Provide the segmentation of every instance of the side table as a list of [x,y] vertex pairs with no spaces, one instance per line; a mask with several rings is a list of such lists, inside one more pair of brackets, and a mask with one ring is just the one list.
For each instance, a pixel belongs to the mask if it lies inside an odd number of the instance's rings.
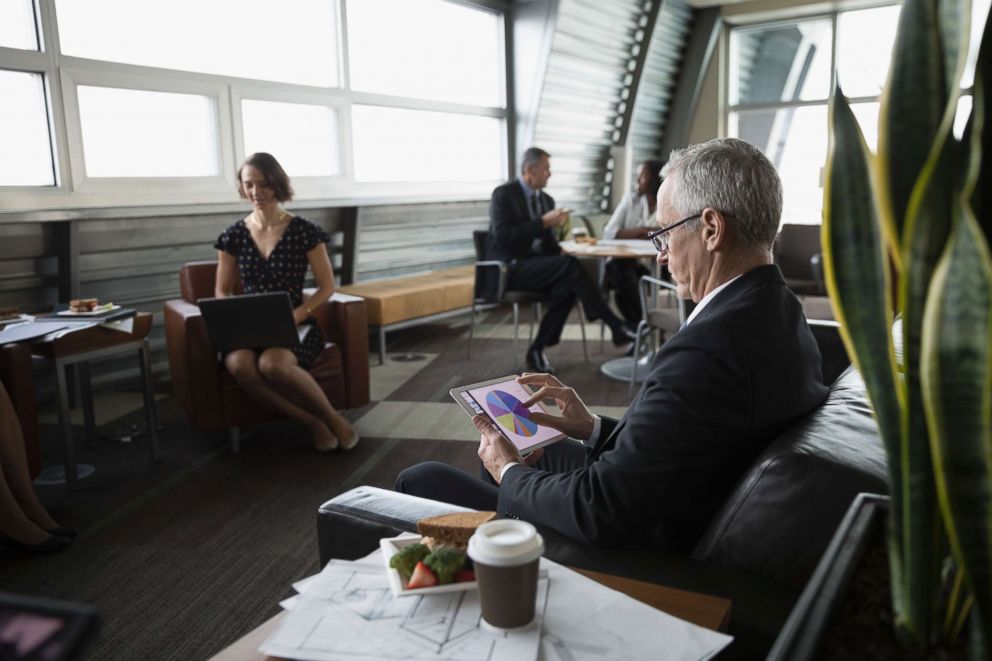
[[136,352],[142,376],[144,409],[150,444],[150,457],[153,462],[158,458],[157,414],[152,391],[148,336],[152,322],[152,313],[138,313],[131,321],[131,332],[97,326],[93,326],[45,337],[31,344],[32,355],[54,365],[57,385],[57,398],[60,428],[65,444],[65,478],[68,489],[74,488],[78,478],[70,414],[66,366],[79,365],[81,397],[87,441],[95,441],[96,432],[89,369],[89,362],[115,355]]

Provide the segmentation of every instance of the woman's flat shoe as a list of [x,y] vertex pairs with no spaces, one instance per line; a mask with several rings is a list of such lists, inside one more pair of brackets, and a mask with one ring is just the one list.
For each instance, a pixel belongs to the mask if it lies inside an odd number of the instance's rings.
[[47,538],[41,542],[33,544],[21,542],[6,536],[0,536],[0,544],[8,550],[19,554],[32,555],[44,555],[60,551],[71,545],[71,540],[65,537],[53,535],[49,534]]
[[360,434],[355,430],[352,435],[348,440],[341,443],[340,446],[342,450],[350,450],[354,448],[358,443],[360,439]]
[[60,537],[64,537],[70,539],[75,539],[80,534],[80,530],[76,528],[65,526],[57,526],[57,527],[46,530],[49,534]]

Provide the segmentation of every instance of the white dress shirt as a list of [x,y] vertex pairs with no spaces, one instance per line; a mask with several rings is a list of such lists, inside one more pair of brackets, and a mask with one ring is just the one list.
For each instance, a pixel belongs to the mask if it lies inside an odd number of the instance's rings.
[[616,239],[619,230],[651,226],[655,222],[649,208],[648,195],[642,195],[635,192],[628,192],[624,196],[612,215],[603,232],[603,239]]

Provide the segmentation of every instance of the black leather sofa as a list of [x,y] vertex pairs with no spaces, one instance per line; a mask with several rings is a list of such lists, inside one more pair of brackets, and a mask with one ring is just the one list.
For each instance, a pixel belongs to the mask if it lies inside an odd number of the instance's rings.
[[[547,546],[546,557],[562,563],[732,599],[730,632],[737,640],[720,658],[763,658],[851,502],[859,492],[887,493],[886,459],[858,372],[848,367],[833,384],[826,402],[780,435],[753,464],[702,537],[690,558],[637,549],[601,549],[583,546],[548,530],[542,530]],[[372,487],[358,487],[336,497],[319,507],[317,522],[321,564],[332,558],[355,559],[376,549],[380,538],[414,530],[417,519],[462,508]]]

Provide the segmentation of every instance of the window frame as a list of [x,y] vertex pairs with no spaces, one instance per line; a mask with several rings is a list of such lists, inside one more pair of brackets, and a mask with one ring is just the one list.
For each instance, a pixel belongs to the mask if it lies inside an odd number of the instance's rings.
[[[726,17],[726,28],[721,36],[721,51],[719,81],[719,102],[722,110],[718,114],[718,132],[720,136],[731,137],[731,121],[732,114],[759,111],[773,111],[809,107],[828,107],[829,97],[836,84],[837,73],[837,29],[839,16],[845,13],[882,7],[900,5],[898,1],[884,0],[882,1],[842,5],[829,10],[807,11],[786,11],[746,15],[737,15]],[[830,48],[830,83],[827,95],[823,99],[730,104],[732,80],[736,73],[734,33],[742,30],[771,28],[796,24],[802,22],[829,19],[831,31]],[[877,95],[847,97],[851,105],[881,101],[882,91]],[[811,224],[822,224],[821,220]]]
[[[350,86],[346,0],[334,0],[338,30],[337,40],[339,87],[329,88],[118,63],[62,55],[59,47],[55,0],[34,0],[41,51],[0,48],[0,68],[43,74],[48,105],[56,186],[0,186],[0,209],[40,209],[82,207],[236,202],[233,181],[235,167],[245,158],[241,103],[245,99],[324,105],[338,112],[340,151],[340,175],[293,177],[298,200],[310,202],[329,200],[338,203],[480,199],[489,195],[495,182],[356,182],[354,178],[354,147],[351,134],[351,105],[362,104],[496,117],[503,121],[500,173],[507,173],[514,117],[509,107],[513,81],[508,73],[512,55],[507,49],[510,42],[510,4],[504,0],[443,0],[496,14],[499,21],[502,107],[478,106],[353,91]],[[80,84],[128,89],[206,95],[214,101],[220,175],[208,177],[145,177],[91,178],[85,174],[77,90]]]
[[[165,72],[162,78],[145,76],[130,71],[94,70],[84,67],[78,68],[66,60],[60,69],[63,100],[68,116],[75,117],[75,122],[67,122],[67,132],[72,191],[85,195],[91,192],[124,196],[132,196],[137,188],[156,191],[180,187],[194,194],[220,190],[225,187],[225,172],[233,172],[235,167],[233,155],[232,132],[230,128],[230,99],[225,86],[213,82],[184,79],[168,80]],[[137,91],[161,92],[204,96],[212,100],[217,141],[218,173],[212,176],[194,177],[90,177],[86,172],[77,90],[78,86],[92,86]]]

